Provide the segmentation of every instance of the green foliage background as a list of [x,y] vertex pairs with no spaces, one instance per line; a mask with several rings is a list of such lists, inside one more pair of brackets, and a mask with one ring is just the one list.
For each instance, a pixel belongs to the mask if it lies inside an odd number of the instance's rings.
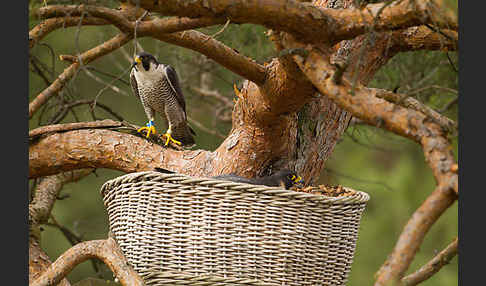
[[[374,275],[391,251],[404,225],[414,211],[432,191],[436,185],[431,172],[425,161],[421,148],[415,143],[378,128],[361,125],[351,126],[336,148],[320,178],[319,183],[339,184],[369,193],[371,198],[363,215],[355,257],[348,285],[372,285]],[[390,89],[399,88],[398,92],[409,93],[425,87],[436,86],[458,89],[458,75],[451,66],[451,60],[457,69],[457,53],[419,51],[399,54],[377,73],[370,86]],[[104,239],[107,235],[107,216],[102,203],[99,188],[107,180],[123,174],[117,171],[98,169],[95,175],[91,175],[77,183],[65,185],[61,195],[70,195],[66,199],[57,201],[52,213],[57,222],[85,240]],[[175,67],[182,81],[186,98],[188,115],[209,129],[215,130],[224,135],[231,129],[231,123],[218,121],[214,116],[214,106],[218,103],[211,98],[203,97],[191,90],[190,86],[199,86],[201,72],[205,69],[197,63],[202,59],[197,53],[148,38],[143,38],[138,40],[145,50],[154,54],[162,62],[170,64]],[[132,95],[129,86],[119,81],[112,83],[125,91],[128,95],[116,93],[109,89],[99,92],[106,86],[80,71],[60,95],[50,100],[47,107],[36,114],[29,122],[30,129],[47,124],[62,103],[80,99],[93,99],[99,95],[99,102],[109,106],[126,120],[141,126],[147,121],[142,107]],[[115,35],[117,31],[111,27],[62,28],[50,34],[41,42],[46,45],[38,45],[31,50],[31,55],[46,65],[46,77],[51,81],[69,65],[57,59],[60,54],[75,55],[90,48]],[[275,56],[275,50],[264,34],[266,29],[253,25],[235,25],[231,24],[218,36],[219,40],[262,63]],[[438,221],[427,235],[409,271],[416,270],[447,245],[458,233],[458,215],[456,203]],[[95,70],[90,71],[106,82],[111,82],[114,78],[101,74],[97,70],[118,76],[128,69],[130,63],[119,50],[90,64]],[[211,75],[213,89],[230,98],[234,98],[232,83],[242,84],[242,78],[213,63],[207,68]],[[56,226],[45,225],[41,245],[53,260],[71,246]],[[420,100],[438,109],[458,95],[438,88],[429,88],[414,94]],[[429,286],[438,285],[447,286],[457,285],[458,273],[457,257],[423,285]],[[72,283],[90,276],[112,279],[111,273],[105,266],[100,264],[100,273],[95,274],[90,261],[77,266],[68,277]],[[198,148],[214,150],[223,140],[192,125],[197,133]],[[75,107],[75,114],[69,113],[60,123],[93,120],[92,114],[86,106]],[[29,101],[46,87],[45,82],[35,73],[29,70]],[[107,113],[97,108],[95,114],[98,119],[113,118]],[[457,104],[444,114],[457,120]],[[217,33],[223,26],[199,30],[209,34]],[[134,46],[132,41],[124,47],[128,55],[132,55]],[[31,17],[30,29],[39,22]],[[454,143],[457,159],[457,137],[451,139]],[[122,78],[128,82],[128,73]],[[159,118],[156,124],[163,126]]]

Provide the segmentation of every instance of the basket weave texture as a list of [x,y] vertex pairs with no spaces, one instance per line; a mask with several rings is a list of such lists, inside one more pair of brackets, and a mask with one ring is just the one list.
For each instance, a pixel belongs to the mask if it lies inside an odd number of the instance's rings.
[[276,187],[258,186],[204,178],[196,178],[178,174],[165,174],[149,171],[128,174],[108,181],[100,189],[108,214],[110,230],[130,264],[144,279],[148,285],[345,285],[353,259],[361,215],[369,198],[367,193],[356,191],[351,195],[339,197],[330,197],[286,190]]

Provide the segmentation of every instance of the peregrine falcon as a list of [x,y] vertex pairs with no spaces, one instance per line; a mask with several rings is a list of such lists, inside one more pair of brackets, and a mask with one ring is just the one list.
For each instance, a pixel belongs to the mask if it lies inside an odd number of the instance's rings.
[[166,65],[158,62],[153,55],[145,52],[141,52],[135,56],[130,75],[130,81],[133,92],[141,101],[149,121],[145,127],[138,129],[138,133],[145,129],[147,132],[147,138],[152,134],[157,133],[154,126],[155,112],[159,113],[165,120],[168,124],[168,128],[165,134],[166,138],[165,146],[167,146],[170,140],[178,145],[190,146],[196,143],[193,137],[195,133],[187,123],[184,96],[180,87],[178,77],[176,72],[170,65]]

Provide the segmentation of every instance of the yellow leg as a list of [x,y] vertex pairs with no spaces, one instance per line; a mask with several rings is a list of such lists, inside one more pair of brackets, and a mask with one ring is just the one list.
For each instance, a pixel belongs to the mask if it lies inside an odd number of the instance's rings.
[[180,144],[182,143],[174,139],[171,135],[172,131],[171,132],[171,128],[169,125],[169,128],[164,135],[165,135],[167,139],[166,140],[165,146],[167,146],[169,142],[170,141],[171,141],[178,145],[182,145]]
[[156,134],[156,130],[153,124],[153,121],[151,120],[145,125],[147,126],[142,127],[137,130],[137,132],[141,133],[142,130],[146,130],[147,132],[146,138],[149,138],[150,136],[150,134]]

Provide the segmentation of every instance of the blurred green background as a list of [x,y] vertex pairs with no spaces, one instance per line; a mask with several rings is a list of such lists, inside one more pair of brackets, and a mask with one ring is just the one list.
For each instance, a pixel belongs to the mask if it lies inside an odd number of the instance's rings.
[[[416,143],[377,128],[359,124],[350,126],[336,147],[318,183],[339,184],[369,193],[371,197],[363,216],[354,260],[348,285],[372,285],[373,276],[391,251],[403,227],[414,211],[434,189],[435,183],[430,169],[425,162],[422,150]],[[130,41],[124,48],[93,62],[79,72],[63,91],[47,103],[29,122],[29,129],[58,122],[62,123],[110,118],[115,118],[104,110],[97,108],[92,112],[88,105],[77,106],[64,117],[59,116],[63,106],[77,100],[98,98],[98,102],[107,105],[122,118],[137,125],[145,124],[146,118],[141,105],[132,94],[128,82],[128,72],[123,76],[122,81],[114,79],[126,72],[130,65],[129,58],[133,55],[134,42]],[[228,116],[232,110],[213,98],[202,96],[190,88],[205,86],[230,99],[234,98],[233,83],[240,85],[243,79],[201,55],[191,51],[148,38],[142,38],[138,41],[145,50],[155,55],[159,61],[172,65],[177,71],[181,80],[186,99],[187,111],[191,119],[200,122],[204,128],[192,125],[198,135],[196,139],[199,149],[215,150],[231,127],[231,121],[218,119],[215,112]],[[400,93],[408,93],[438,110],[457,97],[458,81],[456,53],[419,51],[399,54],[377,73],[370,86],[391,89],[397,88]],[[108,228],[106,215],[99,192],[101,185],[107,180],[123,174],[118,171],[99,169],[95,173],[76,183],[65,185],[60,196],[69,195],[64,199],[56,202],[52,215],[58,223],[83,240],[106,239]],[[75,55],[99,44],[115,35],[118,31],[112,27],[83,27],[79,30],[75,27],[58,30],[50,34],[31,50],[29,77],[29,101],[70,64],[58,60],[61,54]],[[217,39],[260,62],[269,61],[277,54],[264,34],[267,29],[253,25],[231,25],[218,35]],[[452,241],[458,233],[458,213],[456,203],[437,222],[428,233],[409,271],[416,270]],[[47,225],[43,227],[41,246],[53,260],[71,246],[58,227]],[[111,273],[102,263],[95,263],[100,270],[96,274],[91,261],[87,261],[76,267],[67,278],[73,283],[88,277],[113,278]],[[456,257],[437,274],[422,284],[427,286],[439,285],[448,286],[457,285],[458,266]],[[453,104],[444,114],[457,120],[457,104]],[[222,25],[198,30],[211,35],[221,30]],[[121,88],[119,93],[105,87],[107,83]],[[457,159],[457,137],[451,137],[455,154]],[[30,29],[39,22],[31,17],[29,21]],[[35,72],[36,66],[43,73],[43,77]],[[217,131],[221,136],[208,133],[208,130]],[[161,120],[157,119],[155,124],[162,126]],[[109,5],[115,5],[117,1],[109,1]]]

